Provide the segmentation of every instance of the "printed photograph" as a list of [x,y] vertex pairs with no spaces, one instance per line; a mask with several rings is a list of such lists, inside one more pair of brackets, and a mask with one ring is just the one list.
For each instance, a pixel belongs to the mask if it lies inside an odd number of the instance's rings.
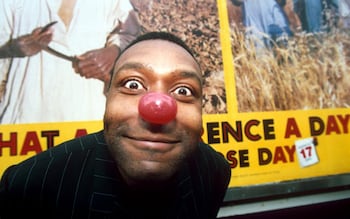
[[239,112],[280,111],[337,108],[350,108],[350,0],[316,0],[312,1],[300,0],[228,0],[227,4],[231,34],[232,49],[238,108]]
[[27,1],[21,0],[15,4],[11,1],[5,1],[0,4],[0,25],[1,29],[0,38],[0,124],[15,124],[99,120],[103,118],[106,96],[105,96],[114,62],[118,54],[114,47],[121,50],[139,35],[146,32],[155,31],[166,31],[176,34],[192,47],[203,69],[204,83],[203,114],[227,113],[226,98],[221,49],[219,37],[219,21],[216,0],[180,0],[176,1],[158,0],[128,0],[122,1],[108,0],[104,1],[88,0],[65,1],[59,4],[49,1],[45,3],[38,1]]
[[219,18],[216,0],[179,0],[175,1],[161,0],[131,0],[139,15],[141,25],[144,32],[159,30],[171,32],[181,37],[188,45],[194,45],[193,49],[202,68],[204,78],[203,113],[210,114],[227,113],[226,98],[226,92],[224,79],[222,55],[221,46],[219,36]]

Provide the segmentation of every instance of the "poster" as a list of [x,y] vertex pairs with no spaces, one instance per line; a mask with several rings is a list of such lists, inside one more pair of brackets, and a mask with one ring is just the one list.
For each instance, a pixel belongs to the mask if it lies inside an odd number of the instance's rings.
[[[202,66],[204,79],[203,116],[203,140],[225,156],[231,166],[232,174],[229,189],[244,188],[262,188],[267,185],[277,187],[285,182],[298,184],[323,177],[334,179],[350,172],[350,137],[349,133],[350,113],[350,60],[349,27],[350,6],[348,1],[320,1],[320,5],[311,5],[313,13],[319,12],[320,19],[311,24],[306,22],[307,7],[300,0],[295,6],[291,0],[283,1],[186,0],[173,1],[133,0],[132,3],[139,17],[143,32],[155,30],[169,31],[179,36],[192,46]],[[60,121],[55,122],[44,122],[25,124],[0,124],[0,174],[9,166],[66,140],[102,129],[103,125],[100,120],[74,121]],[[257,20],[274,21],[265,27],[266,32],[258,31],[259,23],[253,23]],[[283,188],[280,192],[291,193],[287,188]],[[301,191],[297,189],[291,192]]]

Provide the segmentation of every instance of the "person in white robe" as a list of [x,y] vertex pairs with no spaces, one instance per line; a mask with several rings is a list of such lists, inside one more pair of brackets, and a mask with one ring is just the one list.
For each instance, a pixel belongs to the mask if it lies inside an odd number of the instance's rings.
[[[110,78],[109,74],[120,51],[130,42],[140,34],[140,26],[136,12],[128,0],[11,0],[1,0],[0,6],[0,124],[10,124],[73,121],[102,120],[105,106],[104,89]],[[64,54],[74,57],[74,62],[65,59],[49,52],[47,46]],[[53,21],[58,22],[44,31],[42,27]]]

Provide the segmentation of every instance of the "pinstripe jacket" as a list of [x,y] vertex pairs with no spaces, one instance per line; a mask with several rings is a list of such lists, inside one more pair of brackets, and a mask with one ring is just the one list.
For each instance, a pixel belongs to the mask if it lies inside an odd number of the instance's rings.
[[[145,218],[215,218],[223,199],[230,177],[230,168],[225,159],[206,144],[200,143],[198,150],[193,157],[184,166],[177,176],[172,187],[159,193],[153,192],[142,193],[131,192],[123,182],[112,158],[109,154],[102,131],[72,140],[50,149],[9,168],[5,171],[0,184],[0,219],[15,218],[23,214],[28,218]],[[155,197],[159,197],[158,203]]]

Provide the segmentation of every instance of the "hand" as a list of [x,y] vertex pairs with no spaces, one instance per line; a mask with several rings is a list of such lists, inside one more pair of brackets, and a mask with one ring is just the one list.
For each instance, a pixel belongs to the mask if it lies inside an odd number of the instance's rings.
[[95,78],[103,81],[107,83],[110,79],[110,73],[114,65],[114,63],[119,53],[119,48],[114,45],[108,47],[89,51],[81,55],[76,57],[76,61],[73,63],[73,67],[76,73],[80,74],[82,77],[89,78]]
[[14,57],[22,57],[35,55],[48,45],[51,41],[53,36],[53,31],[50,27],[46,30],[42,31],[43,28],[37,28],[33,30],[31,34],[25,35],[13,40],[10,44],[9,47],[11,51],[9,51],[9,55],[10,54]]

